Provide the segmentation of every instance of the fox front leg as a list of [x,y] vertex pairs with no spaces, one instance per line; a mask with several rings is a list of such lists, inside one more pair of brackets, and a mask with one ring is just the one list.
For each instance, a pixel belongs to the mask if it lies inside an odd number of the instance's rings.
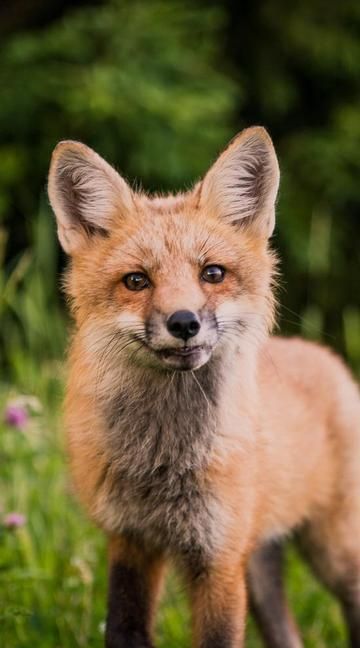
[[109,543],[109,570],[108,609],[106,625],[105,642],[105,648],[154,648],[151,639],[153,618],[161,584],[164,564],[160,556],[148,554],[138,547],[121,538],[112,538]]
[[190,586],[192,607],[194,648],[242,648],[244,644],[244,636],[246,613],[246,595],[245,572],[244,568],[235,564],[230,565],[222,563],[212,567],[190,580]]

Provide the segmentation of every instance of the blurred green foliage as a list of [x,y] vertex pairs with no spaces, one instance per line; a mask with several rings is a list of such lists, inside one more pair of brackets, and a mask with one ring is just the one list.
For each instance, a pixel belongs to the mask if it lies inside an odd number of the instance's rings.
[[359,248],[360,174],[360,6],[357,0],[329,4],[322,0],[224,1],[104,0],[86,7],[57,0],[58,16],[49,20],[47,3],[36,0],[33,14],[46,16],[27,29],[32,3],[26,3],[26,19],[14,33],[5,33],[0,48],[0,241],[1,255],[0,278],[0,362],[7,375],[23,376],[31,371],[31,363],[55,359],[64,345],[64,311],[57,288],[60,265],[52,218],[44,192],[50,154],[58,139],[74,138],[87,142],[132,180],[138,179],[149,191],[184,188],[201,175],[232,134],[251,123],[263,123],[272,135],[279,154],[283,176],[278,209],[278,227],[274,242],[282,255],[281,329],[323,339],[347,355],[354,367],[360,369]]

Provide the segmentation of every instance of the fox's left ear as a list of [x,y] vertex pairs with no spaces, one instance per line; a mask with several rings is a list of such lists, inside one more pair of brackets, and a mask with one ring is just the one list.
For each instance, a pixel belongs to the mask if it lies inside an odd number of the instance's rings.
[[226,220],[233,225],[241,227],[251,226],[261,237],[271,237],[275,223],[275,204],[279,183],[280,176],[278,163],[274,148],[270,137],[263,127],[254,127],[242,131],[229,145],[216,161],[206,175],[201,185],[199,206],[214,213],[219,217]]

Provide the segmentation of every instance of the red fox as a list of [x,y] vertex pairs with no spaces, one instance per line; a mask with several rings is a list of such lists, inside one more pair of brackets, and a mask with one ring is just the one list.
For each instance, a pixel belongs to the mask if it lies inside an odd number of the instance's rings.
[[57,219],[59,241],[72,260],[64,281],[76,324],[70,351],[65,415],[72,474],[78,496],[94,521],[105,531],[109,540],[109,576],[106,648],[152,648],[153,621],[166,562],[174,561],[187,581],[192,611],[194,647],[201,648],[239,648],[243,646],[247,607],[253,611],[266,645],[272,648],[301,648],[302,640],[286,603],[282,580],[282,540],[292,533],[320,580],[336,595],[341,603],[352,648],[360,648],[360,401],[358,389],[339,357],[312,342],[268,336],[274,324],[276,256],[268,244],[274,227],[279,168],[272,141],[263,127],[253,127],[240,132],[191,191],[173,196],[151,196],[133,190],[113,168],[86,145],[71,141],[60,142],[53,153],[49,178],[49,198]]

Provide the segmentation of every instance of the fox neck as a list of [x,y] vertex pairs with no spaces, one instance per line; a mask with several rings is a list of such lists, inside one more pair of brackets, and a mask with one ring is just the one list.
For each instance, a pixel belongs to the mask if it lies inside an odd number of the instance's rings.
[[218,426],[218,420],[232,381],[241,367],[248,370],[243,382],[244,387],[250,384],[249,363],[244,363],[237,353],[231,360],[224,361],[224,357],[215,357],[195,372],[182,372],[156,373],[151,370],[141,370],[135,367],[122,379],[121,384],[103,407],[107,422],[108,438],[112,456],[116,456],[119,470],[123,464],[128,477],[132,475],[134,479],[167,467],[176,467],[181,472],[204,467],[208,458]]
[[106,415],[109,438],[112,450],[124,456],[129,452],[134,455],[133,469],[138,473],[140,468],[139,462],[143,464],[142,468],[151,471],[157,470],[162,466],[173,466],[180,461],[184,470],[194,468],[196,464],[202,464],[206,453],[210,448],[212,436],[216,426],[216,411],[221,381],[219,362],[213,360],[195,372],[172,372],[156,373],[152,371],[133,369],[127,380],[123,380],[117,392],[106,405]]

